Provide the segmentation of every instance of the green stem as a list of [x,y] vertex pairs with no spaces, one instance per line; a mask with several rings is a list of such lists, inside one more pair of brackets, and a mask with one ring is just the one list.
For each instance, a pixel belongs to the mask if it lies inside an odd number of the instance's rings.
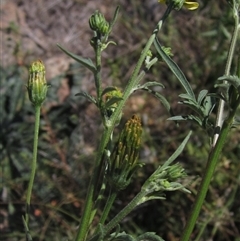
[[104,237],[124,219],[140,202],[141,204],[141,199],[148,194],[147,193],[147,192],[143,190],[137,194],[126,207],[121,210],[109,223],[104,226],[103,227],[102,231],[104,232],[102,234],[98,233],[92,237],[89,241],[93,241],[98,240],[98,235],[101,235],[101,238],[104,239]]
[[[104,152],[114,128],[115,124],[117,121],[122,111],[123,107],[132,91],[139,81],[138,76],[139,72],[144,61],[150,48],[151,47],[156,36],[161,27],[163,22],[167,17],[172,10],[172,6],[169,6],[166,11],[163,17],[159,22],[156,27],[142,52],[128,83],[126,87],[121,102],[120,100],[116,109],[111,117],[109,121],[110,124],[105,129],[100,141],[100,144],[98,149],[96,158],[94,164],[94,170],[89,186],[86,199],[82,217],[80,223],[80,225],[75,241],[84,241],[86,240],[92,209],[94,202],[94,190],[98,183],[99,179],[99,174],[101,170],[101,163],[104,153]],[[98,92],[100,95],[99,91]]]
[[107,201],[101,216],[99,223],[104,224],[114,202],[116,198],[117,194],[117,192],[114,192],[110,191],[110,194]]
[[[227,60],[224,73],[226,76],[230,74],[230,71],[232,63],[233,58],[235,51],[237,41],[239,32],[239,21],[238,8],[236,5],[235,1],[234,0],[233,10],[233,14],[235,22],[234,30],[233,33],[229,49],[228,54]],[[225,103],[224,100],[220,99],[218,109],[216,121],[215,126],[215,128],[221,127],[222,125],[223,119],[224,107]],[[213,140],[213,147],[216,143],[219,135],[219,133],[215,133]]]
[[[239,98],[236,102],[235,107],[229,110],[229,116],[224,122],[223,119],[224,102],[222,99],[219,101],[219,105],[215,127],[221,127],[220,133],[215,133],[213,140],[212,148],[208,158],[208,161],[204,175],[201,183],[199,189],[194,205],[189,218],[185,227],[180,241],[189,241],[190,236],[192,232],[198,217],[202,206],[206,196],[212,178],[220,155],[226,139],[232,125],[232,124],[236,110],[239,104]],[[238,7],[235,0],[234,2],[233,7],[233,13],[235,21],[235,25],[231,42],[229,49],[224,75],[229,75],[236,46],[239,30],[239,22]],[[221,125],[223,121],[223,126]]]
[[31,172],[28,187],[27,192],[26,203],[26,207],[25,220],[27,227],[29,223],[29,213],[31,198],[33,186],[36,171],[37,163],[37,158],[38,140],[39,131],[40,117],[40,112],[41,106],[36,106],[35,109],[35,124],[34,135],[33,154],[33,159],[31,165]]
[[211,152],[209,156],[207,166],[201,183],[200,186],[194,205],[189,218],[185,227],[183,231],[183,234],[180,240],[181,241],[189,241],[189,239],[194,227],[204,201],[214,172],[216,166],[223,147],[228,134],[230,129],[231,128],[234,116],[235,113],[231,113],[231,115],[224,123],[220,134],[216,144],[214,148]]
[[95,53],[96,57],[96,66],[97,70],[96,70],[94,78],[95,78],[95,84],[97,92],[97,98],[98,104],[100,107],[101,99],[102,90],[101,75],[101,43],[96,43],[97,46],[96,47]]
[[104,235],[106,235],[114,228],[118,225],[118,223],[122,221],[140,202],[141,204],[141,199],[146,196],[146,191],[143,191],[143,190],[137,194],[126,207],[121,210],[105,227],[104,225]]
[[104,176],[103,181],[103,182],[97,198],[94,205],[92,212],[91,217],[89,221],[89,224],[91,224],[94,218],[96,213],[97,213],[97,211],[100,207],[101,202],[104,198],[104,194],[106,190],[106,179]]

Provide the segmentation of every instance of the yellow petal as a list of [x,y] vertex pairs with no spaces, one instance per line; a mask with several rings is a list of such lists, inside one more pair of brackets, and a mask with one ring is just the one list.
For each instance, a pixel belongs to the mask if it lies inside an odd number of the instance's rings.
[[166,0],[158,0],[159,3],[161,3],[165,4],[166,2]]
[[196,10],[199,6],[200,5],[196,2],[194,2],[188,1],[186,0],[184,3],[184,7],[188,9],[189,10]]

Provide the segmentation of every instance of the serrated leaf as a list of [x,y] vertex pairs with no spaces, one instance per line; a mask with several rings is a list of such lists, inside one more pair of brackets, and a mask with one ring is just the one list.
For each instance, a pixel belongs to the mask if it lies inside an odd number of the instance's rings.
[[199,104],[200,106],[203,100],[206,96],[208,92],[208,90],[201,90],[198,96],[197,101]]
[[80,56],[74,54],[68,51],[64,48],[58,44],[56,45],[65,53],[72,58],[78,62],[82,64],[94,73],[96,70],[96,68],[91,59],[87,58],[84,58]]
[[110,87],[107,87],[103,90],[102,95],[103,96],[106,94],[115,90],[117,90],[117,88],[112,86],[108,86]]
[[112,105],[116,104],[117,103],[123,99],[121,97],[117,97],[115,96],[113,97],[106,102],[105,107],[106,109],[112,107]]
[[91,102],[95,104],[97,104],[97,102],[95,98],[87,93],[83,91],[82,91],[78,93],[74,96],[81,96],[86,98]]
[[162,50],[162,47],[159,42],[157,38],[155,38],[154,43],[156,49],[159,54],[169,67],[173,73],[178,79],[183,87],[190,96],[195,100],[195,96],[190,84],[189,83],[186,78],[182,71],[181,70],[175,62]]

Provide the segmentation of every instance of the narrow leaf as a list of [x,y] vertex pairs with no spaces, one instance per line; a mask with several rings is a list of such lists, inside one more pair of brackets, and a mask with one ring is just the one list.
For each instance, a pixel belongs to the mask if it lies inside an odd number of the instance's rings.
[[197,104],[197,103],[195,98],[191,98],[193,97],[187,93],[182,93],[184,94],[180,94],[179,97],[185,99],[193,101],[192,102]]
[[112,107],[112,105],[117,103],[123,99],[121,97],[117,97],[115,96],[113,97],[106,102],[105,107],[106,108]]
[[187,115],[183,116],[174,116],[167,119],[168,120],[179,121],[183,121],[188,120],[196,122],[199,126],[202,126],[202,122],[203,123],[200,118],[192,115]]
[[159,236],[152,232],[148,232],[146,233],[145,233],[137,237],[136,241],[164,241],[164,239],[163,239]]
[[165,97],[157,92],[150,89],[146,87],[145,88],[141,88],[144,90],[149,92],[155,96],[156,98],[160,100],[160,101],[164,106],[170,114],[172,114],[171,111],[171,107],[169,103]]
[[223,76],[219,78],[218,77],[218,82],[220,81],[224,81],[224,80],[228,82],[230,84],[234,86],[234,88],[238,89],[240,86],[240,78],[238,76],[234,75],[230,75],[228,76]]
[[215,102],[214,98],[210,97],[212,96],[207,96],[204,101],[203,106],[204,117],[205,116],[209,116],[214,108],[215,106]]
[[197,101],[199,104],[200,106],[203,100],[206,96],[208,92],[208,90],[201,90],[198,96]]
[[164,88],[166,87],[162,84],[158,82],[152,81],[154,82],[148,82],[138,87],[139,89],[147,87],[155,86],[159,86],[163,88]]
[[58,44],[56,45],[65,53],[72,58],[78,62],[82,64],[94,73],[96,70],[96,68],[91,59],[87,58],[84,58],[80,56],[74,54],[68,51],[64,48]]
[[119,12],[120,8],[118,5],[115,11],[113,19],[110,23],[109,30],[110,33],[113,27],[116,22]]
[[106,94],[115,90],[117,90],[117,88],[112,86],[108,86],[110,87],[107,87],[103,90],[102,95],[103,96]]
[[78,93],[74,96],[81,96],[86,98],[91,102],[95,104],[97,103],[96,99],[94,97],[83,91],[82,91]]
[[161,169],[166,167],[170,165],[182,152],[190,137],[192,133],[192,131],[190,131],[188,135],[187,135],[183,141],[177,149],[163,165],[162,167],[161,165]]
[[183,121],[188,119],[189,118],[185,115],[186,116],[175,116],[167,118],[167,120],[179,121]]
[[186,78],[182,71],[181,70],[175,62],[163,51],[161,46],[157,38],[155,38],[154,43],[155,47],[157,51],[165,62],[166,62],[169,67],[173,73],[178,79],[179,80],[183,87],[186,91],[192,98],[193,99],[195,99],[195,96],[190,84],[189,83]]
[[184,100],[179,103],[181,103],[187,106],[196,112],[198,115],[203,116],[204,116],[203,114],[202,107],[197,104],[199,103],[195,102],[191,101],[193,100]]

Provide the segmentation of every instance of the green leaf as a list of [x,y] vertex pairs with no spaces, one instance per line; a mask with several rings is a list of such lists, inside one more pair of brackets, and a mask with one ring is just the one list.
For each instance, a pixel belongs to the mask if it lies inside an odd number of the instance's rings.
[[208,92],[208,90],[201,90],[198,96],[197,101],[199,104],[200,106],[203,100],[206,96]]
[[182,93],[184,94],[180,94],[179,97],[184,99],[191,100],[191,102],[198,104],[197,103],[195,98],[192,98],[192,96],[186,93]]
[[105,107],[106,109],[112,107],[112,105],[116,104],[117,103],[123,99],[121,97],[117,97],[115,96],[113,97],[106,102]]
[[113,19],[110,23],[109,30],[109,32],[111,32],[113,27],[116,22],[119,12],[120,8],[118,5],[115,11]]
[[238,76],[232,75],[228,75],[230,76],[223,76],[219,78],[218,77],[218,82],[221,81],[226,81],[230,84],[234,86],[234,88],[235,88],[240,91],[240,78]]
[[160,168],[163,169],[171,164],[182,152],[190,137],[192,133],[192,131],[190,131],[183,141],[177,149],[169,158]]
[[204,116],[209,116],[214,108],[215,107],[215,103],[214,99],[210,96],[207,96],[204,100],[203,106],[202,110],[203,109]]
[[160,101],[164,106],[170,114],[172,114],[171,111],[171,107],[169,103],[165,97],[157,92],[146,87],[142,88],[141,89],[149,92],[155,96],[156,98],[160,100]]
[[169,67],[173,73],[178,79],[182,85],[183,87],[186,91],[192,98],[192,99],[196,100],[195,97],[194,93],[191,87],[191,86],[187,80],[185,76],[181,70],[175,62],[162,50],[162,47],[159,42],[157,38],[155,38],[154,43],[156,49],[159,54]]
[[117,88],[112,86],[108,86],[110,87],[107,87],[103,90],[102,95],[103,96],[108,93],[113,91],[117,90]]
[[184,116],[180,115],[182,116],[178,115],[180,116],[175,116],[167,118],[167,120],[179,121],[183,121],[188,119],[188,116],[186,115]]
[[152,232],[149,232],[145,233],[137,237],[136,241],[144,241],[142,240],[147,241],[145,240],[154,241],[164,241],[164,239],[163,239],[159,236]]
[[74,96],[81,96],[86,98],[91,102],[95,104],[97,104],[97,102],[95,98],[87,93],[83,91],[82,91],[78,93]]
[[87,58],[84,58],[80,56],[74,54],[68,51],[64,48],[58,44],[56,45],[65,53],[72,58],[78,62],[82,64],[94,73],[96,70],[96,68],[91,59]]
[[203,117],[204,115],[201,107],[198,103],[194,101],[194,102],[191,100],[184,100],[179,102],[187,106],[193,110],[199,115]]
[[155,86],[159,86],[163,88],[164,88],[166,87],[162,84],[158,82],[152,81],[154,82],[148,82],[142,85],[138,86],[138,89],[142,89],[148,87]]
[[183,116],[183,115],[181,116],[174,116],[167,119],[167,120],[180,121],[190,120],[195,122],[199,125],[202,126],[202,122],[200,118],[196,116],[191,115],[187,115]]

